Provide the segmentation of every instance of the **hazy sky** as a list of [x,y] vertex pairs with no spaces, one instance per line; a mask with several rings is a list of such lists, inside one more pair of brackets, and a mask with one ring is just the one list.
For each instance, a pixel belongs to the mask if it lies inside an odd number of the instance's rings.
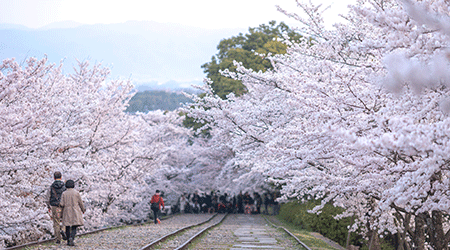
[[[163,23],[168,22],[185,24],[191,26],[206,28],[243,28],[254,27],[271,20],[284,21],[290,24],[296,23],[277,11],[275,5],[279,5],[291,12],[299,12],[295,0],[164,0],[65,0],[0,0],[0,23],[21,24],[31,28],[38,28],[54,22],[70,20],[85,24],[104,23],[118,23],[130,20],[149,20]],[[325,21],[329,24],[333,23],[338,13],[346,13],[348,4],[356,2],[356,0],[310,0],[316,4],[322,3],[327,6],[332,5],[331,9],[327,11]]]

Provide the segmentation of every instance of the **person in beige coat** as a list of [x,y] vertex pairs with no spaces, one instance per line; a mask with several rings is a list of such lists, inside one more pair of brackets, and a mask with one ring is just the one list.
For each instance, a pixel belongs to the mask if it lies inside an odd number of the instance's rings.
[[62,208],[62,223],[66,228],[67,244],[70,246],[74,246],[74,240],[76,233],[77,227],[83,225],[83,215],[86,210],[84,204],[78,191],[74,189],[75,184],[73,180],[69,180],[65,182],[66,189],[67,187],[66,191],[62,193],[60,204]]

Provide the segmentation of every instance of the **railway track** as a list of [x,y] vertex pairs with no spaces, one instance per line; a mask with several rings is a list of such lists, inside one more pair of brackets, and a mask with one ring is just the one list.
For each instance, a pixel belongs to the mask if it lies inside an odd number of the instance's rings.
[[[10,247],[4,248],[4,250],[13,250],[28,249],[32,249],[33,247],[55,242],[56,240],[55,238],[51,238],[45,240],[35,241],[23,244]],[[126,226],[139,226],[150,223],[153,221],[151,219],[150,222],[137,223],[128,225],[123,225],[107,227],[102,228],[93,230],[88,232],[78,233],[76,237],[80,237],[88,235],[100,233],[104,231],[117,229]],[[174,216],[172,215],[168,215],[170,216],[165,216],[160,219],[164,221]]]
[[268,223],[274,227],[284,230],[287,234],[297,241],[299,245],[301,245],[304,249],[309,250],[311,250],[306,244],[301,241],[292,233],[287,229],[284,227],[276,225],[265,217],[264,218]]
[[[215,214],[211,215],[207,214],[203,214],[195,215],[191,214],[189,215],[181,215],[169,216],[162,218],[162,225],[157,225],[150,223],[144,223],[126,226],[110,227],[79,234],[75,238],[76,247],[71,247],[64,244],[57,245],[54,238],[46,240],[33,242],[8,248],[4,250],[22,249],[26,250],[41,249],[119,249],[185,249],[191,241],[198,237],[208,229],[217,224],[224,219],[226,215],[222,214],[221,215]],[[175,243],[173,241],[170,237],[175,237]],[[182,242],[178,246],[174,247],[178,242]],[[186,216],[190,218],[186,222]],[[167,245],[171,247],[164,247]]]
[[208,230],[216,226],[222,222],[226,218],[228,214],[222,214],[220,215],[216,214],[204,222],[193,225],[188,226],[177,230],[166,235],[154,241],[139,250],[161,249],[182,250],[187,249],[190,243],[203,234]]
[[184,214],[166,218],[158,225],[151,223],[98,230],[80,235],[75,239],[75,248],[63,244],[57,245],[52,242],[47,241],[24,245],[5,249],[23,249],[27,250],[46,249],[93,249],[97,250],[104,249],[134,249],[138,250],[159,249],[169,249],[173,250],[196,249],[264,249],[310,249],[299,241],[293,234],[286,234],[274,227],[269,226],[266,218],[260,215],[224,214]]

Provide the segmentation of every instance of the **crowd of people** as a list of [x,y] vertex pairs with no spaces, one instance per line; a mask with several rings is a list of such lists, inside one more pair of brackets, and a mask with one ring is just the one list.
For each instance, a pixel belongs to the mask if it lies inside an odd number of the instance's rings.
[[231,196],[226,193],[221,194],[220,192],[200,193],[197,191],[192,194],[183,194],[172,208],[172,213],[182,212],[183,213],[232,213],[259,214],[261,213],[275,215],[279,213],[279,205],[276,199],[279,197],[279,193],[275,192],[265,192],[262,196],[257,192],[253,192],[253,194],[246,192],[244,193],[240,192],[237,195]]
[[[231,196],[226,193],[221,194],[220,192],[200,193],[197,191],[192,194],[183,194],[171,208],[171,212],[175,213],[179,212],[184,213],[224,213],[267,214],[276,215],[279,211],[279,206],[277,199],[279,192],[265,192],[262,196],[257,192],[250,193],[246,192]],[[86,210],[80,196],[79,192],[74,189],[76,183],[72,180],[62,181],[62,173],[58,171],[54,173],[54,181],[46,194],[46,201],[53,223],[56,243],[60,244],[62,240],[67,240],[68,246],[74,246],[74,240],[78,227],[83,225],[83,215]],[[161,209],[165,209],[164,199],[160,190],[156,190],[155,194],[151,197],[150,206],[153,213],[154,224],[161,223],[159,218]],[[61,229],[65,226],[65,231]]]

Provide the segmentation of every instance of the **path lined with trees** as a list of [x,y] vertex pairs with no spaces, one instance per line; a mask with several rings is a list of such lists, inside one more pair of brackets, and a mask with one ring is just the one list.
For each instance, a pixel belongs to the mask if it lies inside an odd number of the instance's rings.
[[292,10],[280,10],[300,22],[302,38],[299,42],[292,41],[286,33],[287,54],[261,56],[272,64],[269,70],[255,70],[239,61],[234,62],[234,70],[224,70],[223,75],[241,82],[247,93],[235,92],[225,97],[217,94],[214,81],[208,82],[201,89],[206,92],[205,96],[196,97],[194,108],[186,109],[187,115],[203,123],[219,146],[227,145],[235,154],[235,162],[255,173],[260,173],[280,188],[286,200],[297,199],[304,201],[312,199],[322,200],[322,204],[314,209],[317,213],[327,203],[344,209],[339,218],[353,218],[351,229],[368,239],[364,244],[371,249],[380,249],[387,235],[395,239],[398,249],[448,249],[450,237],[446,219],[450,208],[449,163],[449,89],[450,85],[448,39],[449,2],[439,1],[398,1],[364,0],[351,7],[344,23],[336,24],[333,30],[327,30],[321,18],[322,8],[311,3],[298,3],[300,14]]
[[203,66],[209,78],[201,88],[203,95],[192,95],[194,103],[174,112],[159,111],[132,114],[124,112],[133,94],[130,81],[109,80],[109,69],[81,61],[75,73],[66,76],[59,65],[49,64],[46,59],[30,58],[22,64],[10,59],[4,59],[0,65],[0,135],[0,245],[4,246],[50,237],[51,224],[42,195],[50,184],[53,171],[60,170],[64,179],[74,179],[87,208],[85,230],[143,220],[149,212],[148,200],[155,189],[165,190],[169,201],[185,192],[192,193],[198,189],[220,190],[231,194],[237,191],[279,189],[283,196],[280,202],[318,200],[322,203],[312,210],[318,213],[326,204],[338,207],[343,211],[335,218],[351,218],[350,230],[364,238],[361,244],[372,249],[381,249],[387,238],[393,238],[398,249],[448,249],[450,231],[447,226],[450,207],[449,131],[450,127],[449,14],[450,2],[430,0],[362,0],[352,7],[344,22],[336,25],[330,30],[326,29],[321,16],[322,7],[298,2],[298,10],[279,10],[298,21],[300,28],[292,34],[289,28],[271,23],[250,30],[248,34],[224,40],[218,45],[219,53]]

